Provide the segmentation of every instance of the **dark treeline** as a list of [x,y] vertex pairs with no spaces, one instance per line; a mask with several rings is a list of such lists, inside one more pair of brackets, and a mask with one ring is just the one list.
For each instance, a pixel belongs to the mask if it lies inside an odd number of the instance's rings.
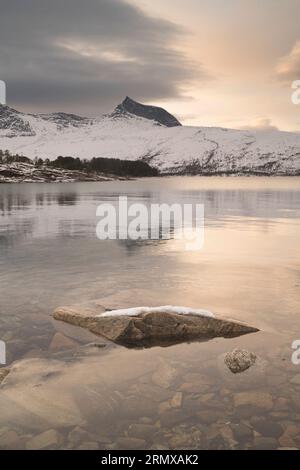
[[109,174],[120,176],[131,176],[135,177],[144,176],[158,176],[158,171],[154,168],[153,168],[145,162],[141,161],[122,160],[110,158],[94,158],[89,161],[71,157],[60,157],[48,164],[53,167],[66,169]]
[[32,163],[34,162],[27,157],[22,155],[16,154],[12,154],[7,150],[4,151],[0,149],[0,164],[3,163],[7,163],[7,164],[15,162]]
[[53,168],[57,168],[74,171],[81,171],[91,173],[101,173],[119,176],[130,177],[137,177],[158,176],[158,170],[152,167],[147,163],[140,160],[136,161],[107,158],[94,158],[90,161],[72,157],[71,156],[65,157],[60,156],[51,162],[49,159],[44,160],[40,158],[35,158],[33,161],[23,155],[11,154],[8,150],[4,151],[0,150],[0,163],[7,163],[20,162],[33,164],[37,167],[47,166]]

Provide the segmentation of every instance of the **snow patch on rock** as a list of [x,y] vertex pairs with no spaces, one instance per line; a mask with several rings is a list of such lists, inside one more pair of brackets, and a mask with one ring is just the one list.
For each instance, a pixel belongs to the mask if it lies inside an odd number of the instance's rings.
[[194,309],[187,307],[173,306],[167,305],[169,306],[149,307],[139,307],[123,309],[108,311],[97,315],[97,317],[107,317],[128,316],[132,317],[150,313],[163,313],[170,314],[189,315],[193,315],[212,318],[214,317],[213,313],[209,311],[200,309]]

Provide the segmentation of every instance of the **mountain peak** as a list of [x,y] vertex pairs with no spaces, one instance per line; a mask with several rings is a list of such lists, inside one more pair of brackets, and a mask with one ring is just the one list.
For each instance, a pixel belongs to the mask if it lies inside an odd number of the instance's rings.
[[0,113],[2,114],[7,113],[5,114],[12,113],[21,114],[18,111],[12,108],[11,108],[5,104],[1,104],[0,102]]
[[172,115],[164,109],[160,107],[145,105],[138,102],[127,96],[122,103],[117,106],[114,113],[119,115],[122,114],[129,114],[144,118],[150,120],[154,121],[158,123],[167,127],[172,127],[181,126],[181,123]]
[[34,136],[35,134],[34,130],[31,128],[30,124],[26,118],[26,115],[24,115],[18,111],[6,105],[0,105],[0,131],[3,131],[2,136],[4,137],[27,136]]

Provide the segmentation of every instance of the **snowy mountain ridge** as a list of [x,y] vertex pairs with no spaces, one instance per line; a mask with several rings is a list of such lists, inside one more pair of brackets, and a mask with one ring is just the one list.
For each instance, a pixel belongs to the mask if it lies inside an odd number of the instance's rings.
[[103,157],[133,160],[142,159],[166,174],[255,174],[278,175],[300,175],[300,133],[291,133],[274,130],[262,131],[235,130],[219,128],[182,126],[176,118],[160,107],[142,105],[127,97],[111,114],[96,118],[88,118],[66,113],[38,114],[26,114],[0,104],[0,149],[25,155],[30,158],[48,158],[52,160],[60,155],[90,159],[94,157]]

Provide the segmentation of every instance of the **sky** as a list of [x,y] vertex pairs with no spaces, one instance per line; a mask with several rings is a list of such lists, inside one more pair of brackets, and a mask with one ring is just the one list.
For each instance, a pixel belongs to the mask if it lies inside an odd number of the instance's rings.
[[300,107],[291,102],[292,82],[300,79],[300,0],[77,0],[0,0],[0,80],[6,81],[8,105],[27,112],[43,112],[62,111],[94,116],[110,111],[128,95],[139,102],[163,106],[175,115],[185,124],[238,128],[277,129],[300,132]]

